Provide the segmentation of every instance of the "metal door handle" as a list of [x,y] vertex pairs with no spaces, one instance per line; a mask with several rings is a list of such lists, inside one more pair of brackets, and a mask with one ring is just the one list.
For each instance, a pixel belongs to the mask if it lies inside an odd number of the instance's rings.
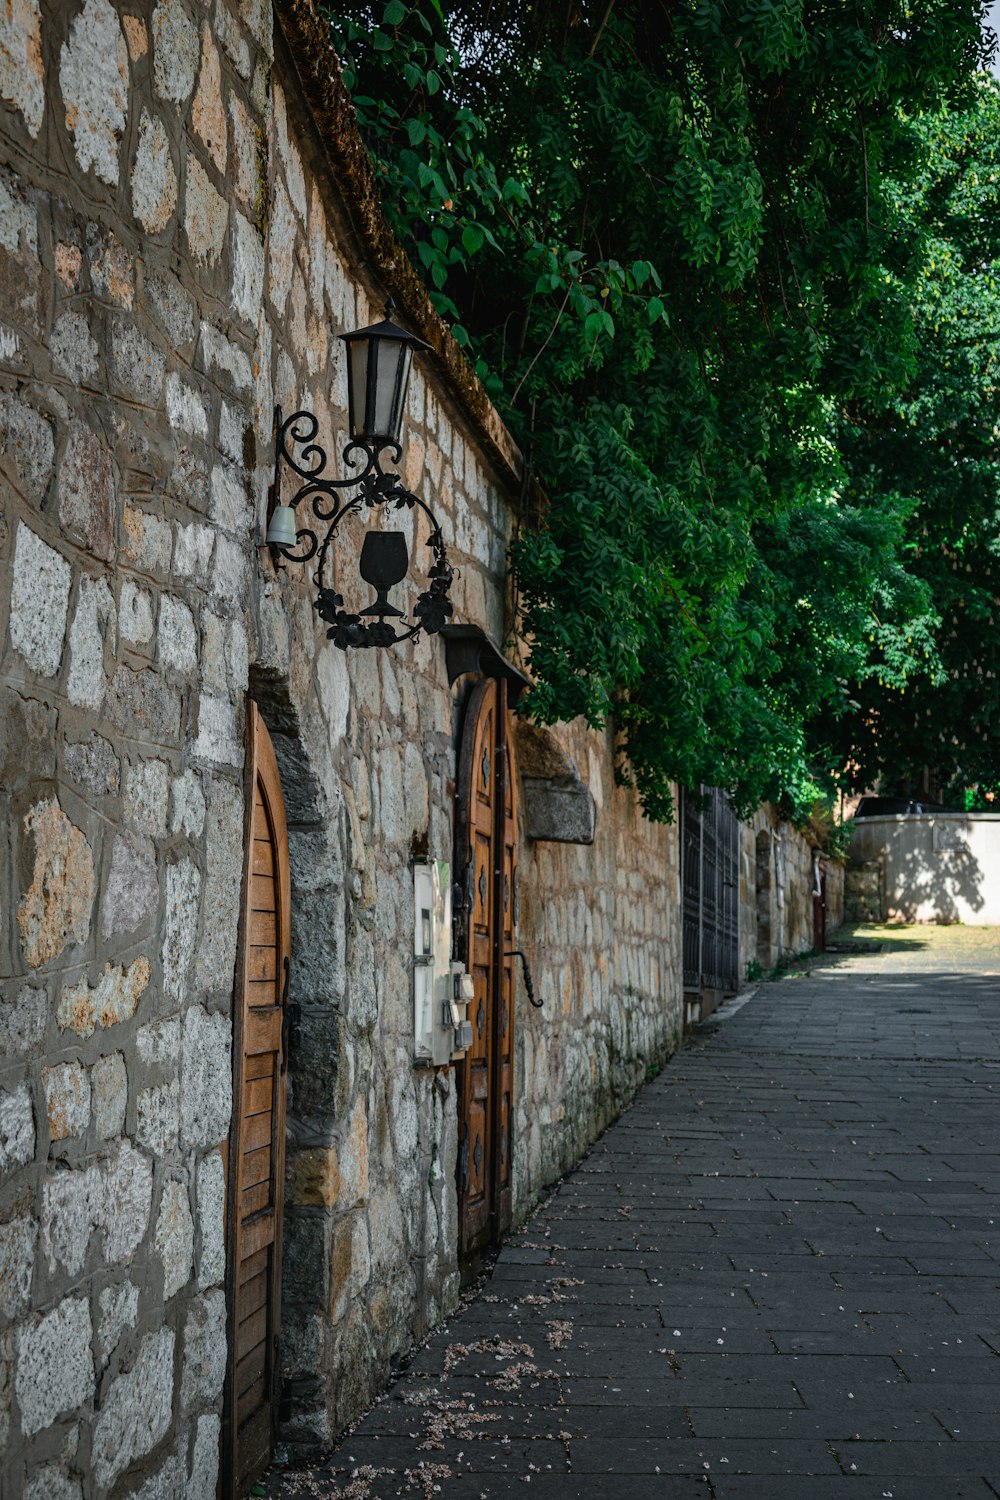
[[533,982],[528,962],[522,950],[507,950],[504,957],[513,956],[520,958],[522,967],[525,988],[529,1002],[534,1008],[542,1009],[544,1001],[535,998]]

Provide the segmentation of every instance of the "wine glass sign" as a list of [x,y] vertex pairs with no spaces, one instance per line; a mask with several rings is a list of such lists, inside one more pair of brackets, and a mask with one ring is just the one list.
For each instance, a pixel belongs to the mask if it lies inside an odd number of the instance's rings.
[[[316,558],[314,608],[328,626],[327,636],[337,647],[386,647],[441,630],[453,614],[449,591],[453,578],[440,525],[427,503],[404,487],[399,475],[383,467],[383,455],[398,465],[402,451],[399,439],[413,349],[428,347],[393,321],[391,301],[384,321],[342,337],[348,347],[348,397],[351,437],[343,451],[344,466],[358,471],[342,481],[326,477],[327,452],[315,441],[319,425],[314,414],[303,409],[284,419],[280,406],[275,413],[276,459],[267,542],[290,562],[307,563]],[[402,530],[368,529],[360,552],[359,574],[375,593],[375,601],[354,614],[333,584],[332,542],[342,522],[350,515],[387,515],[405,510],[422,513],[428,521],[431,559],[424,587],[414,605],[411,619],[388,596],[407,576],[411,560],[406,536]],[[280,504],[281,463],[302,480],[289,505]],[[295,511],[304,502],[309,502],[313,517],[327,528],[321,533],[310,526],[299,527]],[[354,489],[355,493],[346,499],[342,492]]]

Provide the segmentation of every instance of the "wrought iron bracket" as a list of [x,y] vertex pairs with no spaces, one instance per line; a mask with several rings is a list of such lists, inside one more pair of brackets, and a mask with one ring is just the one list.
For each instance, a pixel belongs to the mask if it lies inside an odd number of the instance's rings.
[[[439,523],[427,502],[404,486],[398,473],[384,467],[384,458],[398,465],[402,446],[396,441],[349,441],[341,453],[345,466],[359,471],[342,480],[326,476],[328,457],[325,449],[315,441],[319,427],[315,414],[303,409],[284,417],[280,406],[275,408],[275,473],[269,492],[268,516],[281,502],[281,467],[284,463],[301,482],[288,502],[293,509],[307,501],[319,526],[296,529],[296,546],[272,545],[272,551],[292,563],[306,564],[317,558],[314,576],[317,592],[313,607],[328,627],[327,636],[337,647],[388,647],[416,637],[422,630],[427,634],[439,633],[454,613],[449,593],[454,576]],[[350,613],[333,583],[332,542],[345,517],[376,509],[421,511],[431,526],[427,544],[433,554],[425,589],[418,595],[411,620],[388,602],[388,590],[407,575],[405,569],[387,581],[385,570],[361,574],[375,587],[376,602],[358,613]],[[345,498],[344,491],[356,492]]]

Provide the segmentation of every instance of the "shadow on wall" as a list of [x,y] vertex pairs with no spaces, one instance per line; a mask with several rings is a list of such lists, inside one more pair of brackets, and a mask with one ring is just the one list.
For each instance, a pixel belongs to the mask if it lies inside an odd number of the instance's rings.
[[982,856],[992,853],[983,836],[992,837],[993,828],[981,830],[960,817],[945,818],[916,815],[858,821],[851,856],[856,863],[878,859],[882,868],[881,912],[884,920],[934,922],[942,924],[990,921],[986,908],[991,898],[991,872],[983,867]]
[[918,845],[895,852],[891,867],[894,879],[886,892],[887,915],[892,920],[921,920],[949,924],[966,920],[969,912],[980,913],[985,906],[983,869],[971,849],[938,852]]

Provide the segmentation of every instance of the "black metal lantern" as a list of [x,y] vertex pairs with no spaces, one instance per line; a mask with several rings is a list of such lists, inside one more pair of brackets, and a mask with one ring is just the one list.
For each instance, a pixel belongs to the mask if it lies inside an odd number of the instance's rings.
[[[382,467],[384,452],[397,464],[402,456],[399,439],[413,352],[428,346],[393,321],[391,300],[384,322],[342,336],[348,349],[348,391],[351,438],[342,452],[345,464],[360,471],[343,481],[324,477],[328,454],[315,440],[319,427],[314,413],[300,409],[285,420],[279,407],[275,413],[276,458],[266,541],[288,561],[305,563],[317,556],[315,610],[328,625],[328,636],[339,648],[385,646],[442,630],[454,611],[448,594],[453,577],[439,523],[427,503],[404,487],[398,474]],[[333,587],[331,545],[342,519],[365,510],[403,510],[420,510],[428,519],[430,532],[427,543],[432,555],[425,588],[416,599],[412,620],[389,600],[389,592],[406,578],[410,560],[404,532],[384,528],[367,532],[359,560],[359,576],[375,590],[375,601],[357,613],[346,611],[344,597]],[[288,506],[280,504],[280,468],[282,461],[303,480]],[[308,499],[315,517],[328,525],[324,535],[298,526],[294,509]],[[339,492],[354,488],[357,493],[343,501]]]
[[399,440],[414,349],[428,348],[427,344],[393,321],[394,302],[390,299],[386,307],[386,317],[380,322],[340,336],[347,347],[348,400],[351,437],[366,442],[395,443]]

